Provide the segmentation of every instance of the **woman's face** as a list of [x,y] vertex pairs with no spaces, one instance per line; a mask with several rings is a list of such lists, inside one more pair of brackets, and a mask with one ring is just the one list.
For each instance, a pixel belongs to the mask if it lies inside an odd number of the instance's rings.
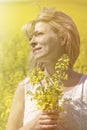
[[58,56],[62,50],[61,42],[61,38],[52,30],[50,25],[47,23],[43,22],[40,22],[36,23],[33,36],[30,40],[30,44],[34,55],[35,59],[40,61],[41,62],[47,62],[51,60],[52,62],[55,58],[56,60]]

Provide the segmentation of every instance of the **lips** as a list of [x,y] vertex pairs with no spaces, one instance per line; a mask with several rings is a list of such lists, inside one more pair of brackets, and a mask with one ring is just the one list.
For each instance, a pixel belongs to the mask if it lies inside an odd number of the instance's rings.
[[36,52],[40,50],[42,48],[40,47],[36,47],[38,48],[34,48],[33,51],[34,52]]

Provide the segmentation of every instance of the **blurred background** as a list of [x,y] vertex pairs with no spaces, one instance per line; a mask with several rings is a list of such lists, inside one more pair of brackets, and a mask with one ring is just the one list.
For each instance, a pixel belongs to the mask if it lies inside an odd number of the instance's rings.
[[5,130],[8,116],[9,113],[12,100],[15,90],[18,85],[18,83],[26,77],[28,73],[28,67],[29,69],[28,62],[29,52],[30,50],[28,40],[22,31],[22,26],[28,22],[29,21],[36,18],[37,15],[41,8],[46,7],[55,7],[59,10],[64,12],[71,16],[74,21],[76,24],[80,34],[81,42],[81,49],[80,47],[81,52],[75,65],[74,68],[76,71],[87,74],[87,60],[86,56],[87,52],[87,16],[86,18],[87,10],[87,0],[0,0],[0,130]]

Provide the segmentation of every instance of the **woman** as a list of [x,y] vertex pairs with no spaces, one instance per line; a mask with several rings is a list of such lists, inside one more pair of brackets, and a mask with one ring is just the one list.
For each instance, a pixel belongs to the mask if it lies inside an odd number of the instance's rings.
[[31,62],[33,67],[39,66],[46,74],[51,75],[55,73],[55,69],[54,68],[57,61],[63,54],[67,54],[70,58],[70,66],[67,73],[68,73],[68,78],[64,83],[64,97],[68,99],[69,99],[65,105],[65,108],[66,112],[62,113],[63,120],[59,121],[59,113],[57,110],[43,111],[35,109],[37,108],[35,100],[31,101],[30,96],[26,94],[28,90],[30,90],[32,86],[31,85],[29,81],[29,78],[27,78],[21,83],[19,85],[15,94],[11,110],[9,117],[7,126],[7,130],[87,130],[87,125],[86,127],[87,120],[87,116],[86,112],[87,108],[87,76],[76,72],[73,70],[73,66],[75,62],[78,57],[80,48],[80,40],[78,31],[75,24],[71,18],[69,16],[62,12],[56,10],[52,8],[50,9],[44,8],[40,13],[35,21],[33,21],[27,24],[23,29],[29,39],[29,41],[31,48],[32,53],[31,58]]

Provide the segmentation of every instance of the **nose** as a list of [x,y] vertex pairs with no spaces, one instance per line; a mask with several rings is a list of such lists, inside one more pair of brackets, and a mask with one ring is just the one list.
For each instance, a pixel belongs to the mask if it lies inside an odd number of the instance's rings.
[[37,42],[35,37],[34,35],[30,41],[30,45],[33,49],[37,44]]

